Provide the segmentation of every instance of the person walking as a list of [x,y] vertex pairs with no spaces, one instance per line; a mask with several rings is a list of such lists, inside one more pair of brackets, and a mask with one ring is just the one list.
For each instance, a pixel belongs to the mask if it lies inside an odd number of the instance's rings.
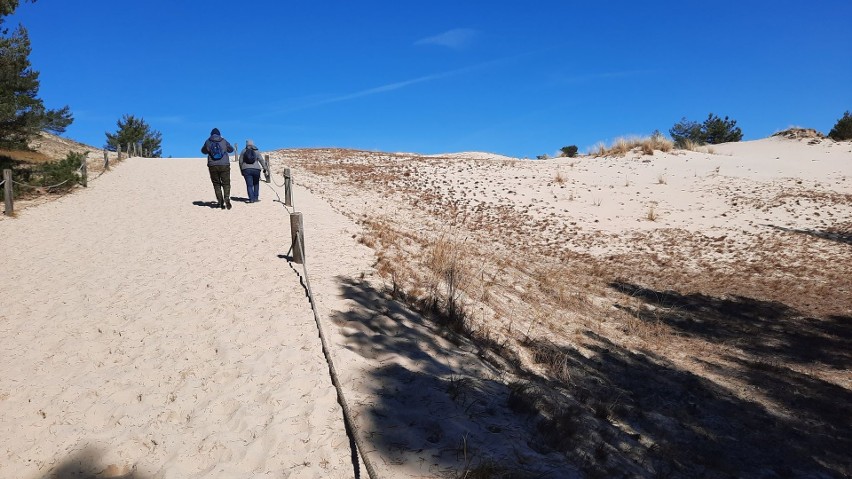
[[252,140],[248,139],[246,142],[246,146],[239,156],[239,165],[246,182],[248,203],[254,203],[259,201],[259,186],[261,171],[266,175],[268,171],[268,166]]
[[222,136],[218,128],[213,128],[208,139],[205,142],[201,149],[202,154],[207,154],[207,164],[210,176],[218,203],[218,207],[222,209],[231,209],[230,194],[230,162],[228,154],[235,151],[233,146],[226,140]]

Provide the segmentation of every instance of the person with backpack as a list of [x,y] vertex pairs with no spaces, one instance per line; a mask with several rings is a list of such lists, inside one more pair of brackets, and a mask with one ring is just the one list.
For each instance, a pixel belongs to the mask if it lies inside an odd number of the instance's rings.
[[268,174],[268,166],[252,140],[248,139],[246,142],[246,146],[239,156],[239,163],[241,172],[245,179],[247,189],[248,203],[254,203],[259,201],[259,186],[261,171],[266,175]]
[[231,209],[230,195],[230,162],[228,154],[235,151],[233,146],[226,140],[222,136],[218,128],[213,128],[209,137],[202,147],[201,152],[207,155],[207,164],[210,176],[218,203],[218,207],[222,209]]

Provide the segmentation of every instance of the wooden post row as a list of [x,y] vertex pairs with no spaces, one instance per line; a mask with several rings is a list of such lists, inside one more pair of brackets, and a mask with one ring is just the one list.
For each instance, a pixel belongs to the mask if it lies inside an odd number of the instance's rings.
[[12,173],[12,169],[3,169],[4,191],[4,197],[5,203],[4,214],[11,216],[14,211],[13,206]]
[[304,264],[304,243],[305,245],[302,215],[302,212],[295,212],[290,214],[291,237],[292,241],[292,257],[294,262],[298,264]]

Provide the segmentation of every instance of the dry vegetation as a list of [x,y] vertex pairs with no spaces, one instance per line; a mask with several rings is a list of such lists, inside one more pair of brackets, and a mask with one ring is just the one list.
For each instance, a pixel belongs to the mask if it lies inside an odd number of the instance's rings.
[[[518,414],[527,415],[536,447],[561,454],[589,477],[840,477],[850,474],[852,395],[849,372],[852,356],[851,222],[840,217],[824,218],[823,228],[810,230],[767,227],[718,234],[672,228],[643,230],[617,237],[604,234],[566,212],[536,214],[536,204],[521,200],[513,186],[522,181],[554,189],[573,202],[570,180],[545,162],[486,161],[324,149],[276,151],[272,156],[293,169],[299,182],[363,225],[362,243],[376,250],[378,271],[387,282],[387,294],[453,330],[474,338],[483,355],[502,368],[511,391],[507,404]],[[850,196],[802,187],[799,191],[781,187],[769,198],[739,190],[730,192],[731,209],[746,214],[759,208],[768,211],[811,202],[821,212],[851,202]],[[622,140],[600,154],[632,151],[650,139]],[[651,205],[643,221],[657,222],[659,209]],[[488,461],[483,468],[504,469]]]
[[[33,186],[24,186],[16,185],[15,190],[16,210],[47,201],[65,194],[74,189],[65,188],[55,189],[43,187],[38,179],[43,168],[49,163],[57,162],[65,159],[69,153],[77,153],[85,155],[89,178],[94,178],[104,172],[103,150],[68,139],[42,132],[30,142],[30,150],[6,150],[0,149],[0,168],[12,168],[15,181]],[[109,152],[110,161],[114,164],[117,159],[117,154]]]
[[644,155],[653,155],[655,151],[668,152],[672,151],[673,147],[673,143],[658,133],[649,137],[619,137],[608,147],[603,143],[599,143],[594,147],[590,153],[595,156],[623,156],[632,151],[637,151]]

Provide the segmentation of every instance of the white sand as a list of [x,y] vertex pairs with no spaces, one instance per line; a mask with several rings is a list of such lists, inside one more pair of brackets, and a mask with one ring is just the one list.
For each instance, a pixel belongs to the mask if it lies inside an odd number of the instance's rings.
[[[0,222],[0,247],[4,274],[0,279],[0,451],[0,477],[46,477],[68,471],[103,472],[102,478],[135,472],[138,477],[353,477],[349,443],[304,289],[285,259],[278,258],[290,247],[287,214],[264,184],[259,204],[234,203],[234,210],[225,211],[192,204],[215,199],[203,159],[130,159],[83,190],[54,202],[19,211],[19,218]],[[236,168],[232,168],[232,196],[245,197],[245,185]]]

